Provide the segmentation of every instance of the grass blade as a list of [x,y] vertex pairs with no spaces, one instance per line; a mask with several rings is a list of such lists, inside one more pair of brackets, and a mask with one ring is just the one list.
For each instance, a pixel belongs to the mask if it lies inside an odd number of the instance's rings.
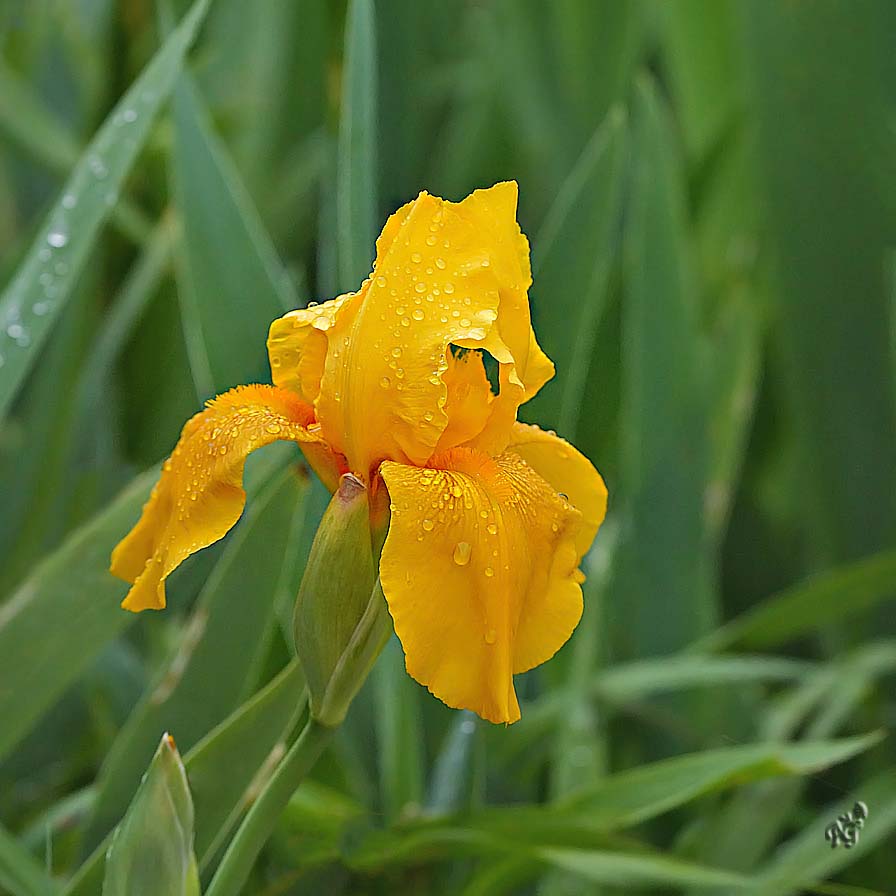
[[[62,546],[37,567],[0,610],[0,718],[0,758],[7,753],[29,729],[45,710],[75,681],[108,642],[134,620],[133,615],[118,609],[124,585],[108,573],[109,555],[146,500],[158,474],[155,469],[137,478],[112,505],[69,537]],[[28,669],[27,687],[20,686],[22,669]],[[79,636],[72,637],[75,623]]]
[[576,165],[561,188],[533,244],[533,321],[542,347],[555,362],[557,373],[531,404],[531,418],[573,440],[579,415],[588,412],[582,405],[597,327],[607,301],[608,281],[620,231],[627,142],[626,124],[622,112],[616,109],[608,117],[589,142]]
[[267,379],[267,360],[264,348],[270,323],[285,311],[299,304],[261,221],[225,149],[212,130],[207,113],[191,80],[183,75],[174,94],[175,137],[172,163],[177,203],[184,221],[179,286],[191,364],[200,396],[205,398],[238,384]]
[[376,111],[377,104],[376,31],[373,0],[350,0],[346,21],[342,100],[339,130],[336,199],[337,215],[337,245],[339,289],[344,291],[355,289],[371,270],[377,226],[378,209]]
[[0,417],[2,421],[24,377],[35,362],[50,329],[62,311],[100,230],[117,198],[123,182],[149,134],[154,117],[171,90],[188,49],[208,8],[209,0],[196,0],[191,10],[108,117],[81,158],[17,272],[0,299]]

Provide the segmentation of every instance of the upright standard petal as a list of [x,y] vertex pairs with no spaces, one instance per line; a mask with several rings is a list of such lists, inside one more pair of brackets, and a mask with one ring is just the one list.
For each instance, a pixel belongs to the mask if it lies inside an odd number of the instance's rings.
[[269,386],[257,385],[238,387],[209,402],[207,408],[188,421],[136,525],[112,552],[111,573],[133,584],[122,605],[129,611],[165,608],[165,578],[190,555],[222,538],[237,521],[245,504],[242,475],[246,457],[251,451],[278,440],[292,440],[327,451],[319,437],[307,429],[314,419],[312,408],[290,392]]
[[514,722],[520,714],[511,676],[553,655],[569,637],[583,612],[575,540],[582,523],[580,514],[514,452],[492,458],[472,449],[456,448],[432,458],[432,468],[415,468],[387,461],[380,467],[392,504],[392,516],[380,563],[380,580],[405,654],[407,671],[449,706],[471,709],[492,722]]
[[516,423],[512,429],[508,450],[516,453],[558,492],[563,494],[582,513],[583,523],[576,542],[579,559],[587,552],[605,516],[607,507],[607,489],[601,476],[587,458],[573,446],[552,432],[543,430],[538,426]]
[[[389,219],[377,244],[377,258],[371,278],[338,314],[326,332],[329,345],[316,408],[325,438],[347,457],[352,471],[369,476],[384,459],[421,466],[439,449],[441,436],[449,426],[449,346],[486,349],[501,366],[501,393],[488,403],[486,419],[476,436],[485,450],[500,451],[506,443],[519,404],[536,392],[554,370],[537,345],[531,330],[527,293],[529,284],[528,245],[516,222],[516,184],[499,184],[454,204],[423,193]],[[302,378],[302,394],[311,395]]]
[[329,349],[327,334],[346,303],[358,294],[352,293],[343,295],[318,305],[310,305],[306,308],[292,311],[273,322],[270,328],[267,344],[273,382],[276,386],[293,391],[308,403],[313,405],[319,394],[326,356]]

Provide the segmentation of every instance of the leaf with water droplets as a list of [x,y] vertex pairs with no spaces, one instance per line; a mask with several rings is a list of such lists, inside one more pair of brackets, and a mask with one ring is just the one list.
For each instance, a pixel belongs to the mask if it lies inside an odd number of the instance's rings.
[[0,298],[0,419],[4,416],[67,300],[97,238],[98,232],[113,207],[107,197],[115,197],[147,138],[154,116],[168,95],[181,68],[186,53],[208,8],[209,0],[196,0],[193,7],[104,122],[69,178],[30,249]]

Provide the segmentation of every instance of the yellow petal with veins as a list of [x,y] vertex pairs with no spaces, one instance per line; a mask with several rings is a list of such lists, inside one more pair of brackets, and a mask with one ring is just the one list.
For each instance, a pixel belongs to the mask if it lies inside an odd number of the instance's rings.
[[582,513],[583,523],[576,542],[579,560],[587,552],[605,516],[607,507],[607,489],[601,476],[587,458],[573,446],[552,432],[542,430],[537,426],[517,423],[513,426],[507,450],[516,453],[558,492],[564,495]]
[[235,388],[209,402],[207,408],[193,417],[185,424],[180,438],[134,528],[114,549],[111,561],[111,573],[133,584],[122,606],[133,611],[165,608],[165,578],[188,556],[222,538],[239,519],[247,497],[241,485],[245,459],[251,451],[278,440],[291,440],[326,450],[318,437],[307,429],[314,419],[312,408],[290,392],[269,386],[254,385]]
[[583,612],[575,543],[582,516],[514,452],[492,457],[468,448],[456,448],[432,458],[433,468],[416,468],[388,461],[380,468],[394,509],[380,563],[380,580],[405,654],[408,673],[450,706],[470,709],[492,722],[514,722],[520,714],[511,676],[554,654],[569,637]]
[[[325,333],[329,344],[315,409],[326,439],[347,458],[352,471],[369,477],[383,459],[422,466],[436,450],[450,421],[445,405],[451,399],[444,377],[449,368],[449,345],[487,350],[501,365],[501,394],[489,403],[487,419],[478,436],[484,449],[499,452],[506,442],[519,404],[536,392],[554,370],[537,345],[531,329],[527,292],[531,279],[528,262],[528,245],[515,220],[517,184],[505,183],[475,193],[456,205],[424,193],[390,218],[377,244],[377,259],[370,280],[342,306]],[[311,395],[304,376],[300,376],[302,394]]]

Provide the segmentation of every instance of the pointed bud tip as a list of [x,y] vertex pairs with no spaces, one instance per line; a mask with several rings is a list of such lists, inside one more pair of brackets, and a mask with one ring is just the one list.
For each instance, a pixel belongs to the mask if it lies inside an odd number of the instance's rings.
[[366,491],[366,487],[362,481],[358,477],[351,473],[346,473],[341,477],[337,494],[342,501],[351,502],[358,498],[359,494]]

